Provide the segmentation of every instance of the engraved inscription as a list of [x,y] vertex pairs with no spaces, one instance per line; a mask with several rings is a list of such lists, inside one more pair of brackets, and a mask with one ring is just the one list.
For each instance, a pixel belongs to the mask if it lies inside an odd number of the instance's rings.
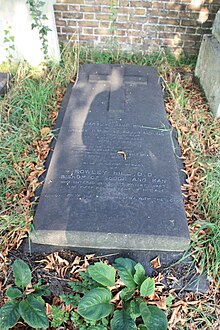
[[167,188],[167,179],[163,178],[155,177],[151,172],[147,173],[143,173],[139,171],[135,173],[132,173],[120,171],[105,170],[89,169],[76,169],[72,171],[68,171],[60,176],[60,180],[61,184],[66,186],[68,189],[73,191],[75,189],[86,195],[92,192],[92,190],[97,191],[104,187],[108,185],[112,186],[113,183],[117,188],[117,194],[116,198],[120,198],[119,191],[121,194],[121,198],[124,199],[123,194],[127,194],[131,189],[137,193],[137,199],[144,200],[146,194],[151,193],[164,193]]

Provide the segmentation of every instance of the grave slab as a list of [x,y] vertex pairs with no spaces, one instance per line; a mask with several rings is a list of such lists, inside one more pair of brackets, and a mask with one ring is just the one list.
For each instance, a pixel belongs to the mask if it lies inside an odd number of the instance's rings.
[[189,236],[181,192],[179,175],[171,129],[166,117],[161,88],[155,68],[130,65],[84,65],[80,68],[77,84],[73,87],[67,106],[34,219],[35,230],[31,237],[33,243],[63,247],[95,249],[143,251],[155,250],[164,251],[183,251],[189,246]]
[[2,96],[7,92],[9,80],[9,74],[5,73],[0,73],[0,96]]

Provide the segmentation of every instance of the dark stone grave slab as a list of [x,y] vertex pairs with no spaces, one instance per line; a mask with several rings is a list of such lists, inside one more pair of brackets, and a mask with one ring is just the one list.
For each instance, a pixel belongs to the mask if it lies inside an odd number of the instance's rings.
[[9,79],[9,74],[5,73],[0,73],[0,96],[2,96],[6,93],[8,89]]
[[31,236],[33,243],[40,245],[70,247],[76,249],[97,249],[123,251],[183,251],[188,247],[189,237],[180,185],[180,171],[177,165],[171,128],[167,120],[158,76],[155,68],[130,65],[83,65],[80,69],[77,83],[73,88],[67,106],[34,219],[35,232]]

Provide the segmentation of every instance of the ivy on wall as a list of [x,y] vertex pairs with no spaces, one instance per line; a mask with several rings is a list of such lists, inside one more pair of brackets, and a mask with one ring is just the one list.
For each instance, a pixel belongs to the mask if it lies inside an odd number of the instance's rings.
[[39,38],[40,38],[42,44],[42,48],[41,48],[43,52],[45,60],[49,59],[48,58],[48,38],[47,40],[48,32],[52,30],[46,25],[45,26],[44,21],[48,19],[46,15],[44,14],[42,9],[45,4],[45,2],[38,0],[26,0],[26,3],[29,7],[30,13],[33,21],[32,26],[31,24],[32,29],[37,29],[39,34]]

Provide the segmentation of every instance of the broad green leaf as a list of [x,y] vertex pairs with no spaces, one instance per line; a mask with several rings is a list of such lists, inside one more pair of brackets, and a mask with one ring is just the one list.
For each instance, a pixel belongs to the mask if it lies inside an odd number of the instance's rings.
[[139,263],[137,263],[134,268],[135,268],[134,280],[136,283],[137,284],[140,286],[146,278],[145,275],[145,270],[143,266]]
[[115,312],[110,324],[111,326],[111,330],[133,330],[137,329],[135,322],[126,311],[122,309],[123,310],[119,310],[115,311]]
[[17,288],[11,288],[11,287],[7,289],[6,292],[6,296],[10,298],[11,299],[13,299],[18,298],[23,296],[22,292]]
[[78,313],[86,319],[96,321],[102,319],[102,318],[107,316],[113,312],[113,305],[110,304],[110,300],[112,299],[112,295],[110,291],[105,288],[99,287],[94,289],[93,289],[84,295],[80,302],[78,306]]
[[149,306],[144,302],[143,301],[140,305],[140,312],[147,330],[156,330],[154,329],[161,330],[166,330],[168,325],[166,316],[164,312],[157,307],[155,306]]
[[104,286],[111,286],[115,285],[115,272],[114,268],[105,264],[101,262],[98,262],[88,267],[88,272],[92,279]]
[[23,289],[27,287],[27,285],[31,282],[31,278],[32,278],[31,272],[28,266],[25,262],[20,259],[16,259],[18,260],[15,260],[12,266],[16,286]]
[[155,281],[152,279],[148,278],[141,284],[140,291],[140,295],[143,297],[150,296],[155,290]]
[[138,330],[148,330],[146,326],[142,324],[138,326]]
[[33,296],[29,295],[26,300],[20,302],[19,306],[19,310],[22,317],[26,323],[30,326],[34,328],[40,328],[47,329],[49,326],[49,324],[47,316],[45,312],[45,308],[43,304]]
[[133,292],[134,294],[134,290],[131,290],[127,288],[123,288],[120,292],[120,297],[123,301],[127,301],[131,299],[132,297]]
[[117,258],[115,261],[114,267],[118,270],[118,273],[121,279],[125,285],[126,286],[130,289],[134,289],[136,288],[136,284],[134,280],[135,268],[134,268],[136,264],[132,259],[126,258]]
[[7,330],[15,325],[19,319],[20,315],[18,306],[20,302],[16,301],[10,301],[3,305],[3,306],[0,310],[0,329],[3,330]]
[[136,320],[136,318],[137,318],[141,315],[140,310],[140,303],[138,301],[134,300],[133,299],[130,303],[130,310],[129,312],[132,319]]

